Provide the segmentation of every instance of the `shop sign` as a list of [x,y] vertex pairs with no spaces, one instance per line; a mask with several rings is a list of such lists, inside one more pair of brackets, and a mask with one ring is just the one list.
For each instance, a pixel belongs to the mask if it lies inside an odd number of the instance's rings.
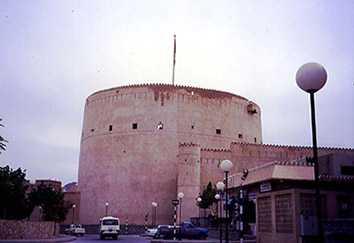
[[271,183],[269,182],[265,183],[260,184],[260,192],[265,192],[270,191],[272,190]]
[[258,192],[254,193],[252,193],[248,194],[248,200],[253,202],[256,203],[256,195],[260,193]]

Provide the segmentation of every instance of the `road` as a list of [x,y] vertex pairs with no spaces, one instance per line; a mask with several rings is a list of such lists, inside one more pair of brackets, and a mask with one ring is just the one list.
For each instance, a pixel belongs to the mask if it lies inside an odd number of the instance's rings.
[[129,243],[137,242],[144,243],[150,243],[151,237],[144,237],[137,235],[119,235],[118,239],[116,240],[108,239],[104,240],[100,240],[99,235],[85,235],[81,237],[77,237],[77,240],[73,242],[82,242],[99,243],[110,242]]

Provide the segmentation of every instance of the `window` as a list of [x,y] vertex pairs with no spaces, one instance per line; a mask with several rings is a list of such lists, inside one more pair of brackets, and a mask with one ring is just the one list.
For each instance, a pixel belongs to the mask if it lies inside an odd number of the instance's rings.
[[161,121],[160,121],[158,125],[157,126],[158,131],[159,130],[163,130],[163,125]]
[[341,166],[341,174],[344,175],[354,175],[354,166]]
[[191,129],[194,129],[194,125],[193,126],[192,124]]
[[276,194],[275,199],[276,227],[276,232],[279,233],[293,233],[293,211],[292,198],[292,194],[284,194],[282,195],[277,195]]
[[216,134],[221,134],[221,129],[216,129]]
[[254,143],[257,143],[257,139],[258,138],[254,137]]
[[94,132],[94,129],[91,129],[91,132]]
[[258,209],[259,231],[262,232],[272,232],[272,216],[271,201],[271,197],[269,196],[265,197],[262,197],[258,199]]
[[337,196],[338,214],[338,218],[351,218],[354,216],[353,209],[351,206],[353,201],[351,197],[349,196]]
[[241,139],[243,139],[243,134],[239,133],[241,134],[238,134],[238,138]]
[[113,125],[109,125],[109,131],[112,131],[113,129]]
[[132,129],[137,129],[138,125],[137,123],[133,123],[132,125]]

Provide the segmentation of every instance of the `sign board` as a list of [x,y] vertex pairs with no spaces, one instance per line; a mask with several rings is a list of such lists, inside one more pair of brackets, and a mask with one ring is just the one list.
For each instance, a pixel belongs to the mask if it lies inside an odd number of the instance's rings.
[[172,204],[176,206],[177,205],[179,205],[179,200],[177,199],[173,200],[172,199]]
[[267,182],[265,183],[260,184],[260,192],[265,192],[270,191],[272,190],[271,183]]
[[258,192],[254,193],[249,193],[248,196],[248,200],[253,202],[256,203],[256,195],[260,193]]

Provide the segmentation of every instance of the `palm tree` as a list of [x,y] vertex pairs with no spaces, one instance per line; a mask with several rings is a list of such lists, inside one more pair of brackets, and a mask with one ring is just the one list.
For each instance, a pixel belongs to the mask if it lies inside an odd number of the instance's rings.
[[[6,148],[6,144],[4,144],[9,142],[6,140],[0,135],[0,153],[1,155],[1,150],[4,150],[5,152]],[[1,128],[2,127],[3,127],[5,126],[0,123]],[[2,118],[0,118],[0,122],[2,121]]]

